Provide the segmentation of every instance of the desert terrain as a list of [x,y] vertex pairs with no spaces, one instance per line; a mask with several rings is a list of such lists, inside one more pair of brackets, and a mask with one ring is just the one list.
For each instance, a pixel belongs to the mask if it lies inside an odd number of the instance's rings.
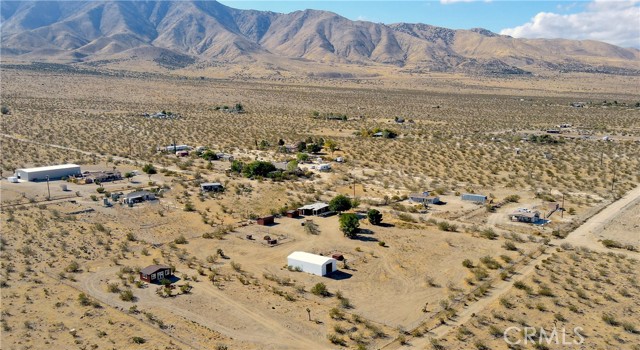
[[[2,349],[315,349],[356,348],[507,349],[502,333],[511,326],[549,327],[555,322],[568,328],[584,327],[585,349],[638,349],[640,288],[638,284],[640,145],[639,77],[574,73],[505,78],[441,74],[412,74],[381,66],[375,78],[352,79],[299,76],[281,81],[250,66],[140,72],[137,68],[80,70],[64,65],[32,65],[15,62],[1,67],[2,131],[2,215],[2,323]],[[117,171],[130,177],[111,182],[84,184],[60,180],[45,182],[7,181],[18,168],[75,162],[85,171]],[[350,197],[361,230],[351,239],[340,230],[340,216],[288,218],[285,211],[318,201],[328,202],[340,194]],[[344,256],[335,274],[324,278],[287,268],[287,256],[294,251]],[[246,176],[232,169],[238,163],[294,161],[301,170],[278,177]],[[140,281],[138,271],[152,264],[169,265],[175,274],[174,289]],[[144,189],[157,194],[157,200],[126,206],[109,196]],[[235,161],[203,159],[194,149],[199,146],[234,156]],[[513,222],[513,212],[539,212],[545,224]],[[440,203],[426,206],[408,200],[409,195],[425,191],[440,198]],[[157,150],[175,142],[193,147],[187,156]],[[217,182],[225,186],[222,193],[201,193],[200,183]],[[465,192],[486,195],[483,205],[461,199]],[[374,225],[366,219],[371,208],[382,213],[382,223]],[[275,214],[275,225],[257,225],[256,218]],[[285,145],[316,144],[319,148],[287,151]],[[162,111],[174,113],[176,118],[154,118],[147,115]],[[240,104],[244,114],[224,111]],[[396,137],[372,137],[378,130]],[[332,165],[329,172],[317,170],[324,163]],[[277,239],[277,244],[265,243],[264,236]],[[337,67],[358,74],[358,67]],[[156,173],[144,173],[152,165]]]

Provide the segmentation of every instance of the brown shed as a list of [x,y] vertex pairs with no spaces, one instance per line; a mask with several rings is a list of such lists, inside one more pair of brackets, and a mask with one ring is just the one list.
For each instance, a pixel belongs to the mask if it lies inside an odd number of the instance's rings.
[[151,265],[146,267],[140,271],[140,279],[149,283],[159,282],[164,279],[172,275],[171,267],[164,265]]
[[296,210],[290,210],[286,212],[286,216],[290,218],[295,218],[299,217],[299,212]]
[[274,223],[274,216],[264,216],[266,217],[261,217],[257,219],[257,224],[260,225],[273,225]]

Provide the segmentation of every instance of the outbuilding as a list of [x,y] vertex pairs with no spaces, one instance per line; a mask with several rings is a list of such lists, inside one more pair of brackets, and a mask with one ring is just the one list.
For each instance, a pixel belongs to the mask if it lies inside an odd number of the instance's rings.
[[408,196],[410,200],[411,201],[416,203],[429,204],[436,204],[440,202],[439,197],[437,196],[430,196],[428,191],[425,191],[421,193],[413,193]]
[[274,223],[274,216],[264,216],[266,217],[261,217],[256,220],[258,225],[262,225],[264,226],[269,225],[273,225]]
[[150,200],[155,200],[155,194],[149,191],[145,191],[143,190],[141,191],[135,191],[130,193],[125,196],[124,201],[125,204],[130,204],[139,203]]
[[28,181],[43,181],[48,179],[51,180],[56,180],[69,177],[81,176],[81,170],[79,165],[73,164],[64,164],[60,165],[56,165],[50,166],[29,168],[17,169],[15,172],[16,177],[21,180]]
[[153,283],[162,281],[164,279],[168,279],[168,277],[172,276],[172,272],[170,267],[165,265],[150,265],[141,270],[139,274],[140,280],[145,281],[149,283]]
[[288,264],[291,268],[300,269],[301,271],[320,276],[325,276],[334,272],[337,270],[337,261],[333,258],[299,251],[295,251],[288,256]]
[[539,221],[540,219],[540,213],[537,211],[533,212],[517,212],[510,214],[511,220],[514,221],[528,223],[535,223]]
[[487,201],[487,196],[478,194],[472,194],[466,193],[461,195],[461,199],[464,201],[470,201],[483,204]]
[[200,186],[202,192],[221,192],[224,190],[224,186],[220,183],[216,182],[212,183],[202,183]]
[[302,207],[298,208],[298,213],[301,215],[318,215],[329,211],[329,206],[327,203],[321,202],[317,202],[315,203],[306,205]]

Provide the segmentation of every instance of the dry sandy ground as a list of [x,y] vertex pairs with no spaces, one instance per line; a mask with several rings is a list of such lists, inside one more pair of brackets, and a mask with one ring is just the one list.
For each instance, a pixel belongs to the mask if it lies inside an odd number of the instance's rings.
[[[94,185],[69,185],[73,198],[64,199],[58,182],[52,183],[55,203],[42,203],[47,184],[2,184],[2,349],[69,348],[224,349],[318,349],[342,347],[381,348],[409,330],[427,331],[439,320],[445,299],[468,305],[458,322],[494,308],[498,294],[509,293],[514,279],[525,278],[528,285],[539,284],[529,278],[544,272],[545,283],[555,283],[544,266],[574,261],[576,271],[564,271],[553,277],[571,287],[566,278],[577,279],[590,293],[609,289],[609,282],[601,275],[600,287],[584,281],[583,268],[617,271],[614,287],[627,289],[633,296],[620,299],[621,319],[628,320],[627,301],[637,302],[633,281],[617,279],[629,275],[630,260],[581,251],[557,252],[551,249],[540,259],[534,254],[551,231],[503,221],[513,207],[542,205],[544,197],[568,193],[567,206],[576,207],[576,217],[565,215],[564,223],[569,224],[610,200],[611,169],[618,170],[619,191],[627,190],[637,182],[638,151],[634,143],[569,142],[556,145],[522,143],[517,131],[539,129],[568,120],[604,133],[600,120],[608,120],[611,131],[637,136],[637,112],[631,109],[593,108],[577,111],[566,106],[575,99],[610,100],[612,95],[631,100],[634,79],[602,77],[602,85],[574,84],[579,77],[528,81],[458,78],[449,81],[439,76],[373,85],[363,82],[297,84],[183,79],[159,76],[148,79],[125,77],[94,77],[23,71],[3,72],[2,96],[12,108],[12,115],[4,117],[2,170],[5,177],[17,166],[75,161],[90,169],[138,170],[148,162],[171,171],[104,185],[107,191],[131,190],[140,186],[166,189],[159,201],[129,207],[102,207]],[[281,136],[288,142],[320,137],[336,138],[348,163],[335,165],[333,172],[306,179],[284,181],[252,180],[224,173],[229,164],[155,154],[154,147],[174,141],[209,145],[244,159],[282,160],[294,155],[279,154],[274,146],[260,151],[254,145],[264,139],[275,145]],[[245,225],[250,217],[333,197],[337,193],[350,194],[355,179],[362,209],[379,207],[387,225],[374,227],[362,220],[362,228],[371,230],[350,241],[338,230],[338,217],[312,219],[320,226],[320,236],[306,234],[299,219],[279,218],[273,227],[241,226],[226,235],[227,225]],[[336,278],[323,278],[285,269],[287,255],[296,250],[327,254],[342,252],[348,261]],[[162,262],[176,267],[177,285],[191,284],[192,292],[164,299],[156,294],[156,286],[136,287],[136,268]],[[456,192],[490,193],[497,200],[519,193],[521,201],[489,214],[484,207],[460,201]],[[440,189],[447,204],[419,213],[401,198],[409,192]],[[390,126],[402,133],[396,141],[355,137],[353,131]],[[224,182],[227,192],[212,197],[199,194],[196,178]],[[312,110],[367,116],[344,123],[310,118]],[[142,118],[136,114],[164,109],[185,114],[182,121],[161,121]],[[246,104],[249,114],[233,115],[214,111],[212,106],[239,102]],[[624,230],[636,222],[616,218],[607,225],[613,237],[623,240]],[[135,300],[125,301],[107,288],[110,282],[122,291],[131,290]],[[398,126],[389,122],[395,114],[415,119],[415,125]],[[324,283],[333,296],[321,297],[310,292],[318,282]],[[436,221],[445,220],[458,226],[458,232],[439,231]],[[281,244],[269,248],[262,243],[264,234],[279,238]],[[587,160],[605,153],[603,171]],[[505,249],[511,232],[523,233],[512,237],[519,251]],[[501,235],[496,241],[480,237],[490,228]],[[77,298],[84,292],[96,305],[83,306]],[[468,294],[484,285],[492,285],[484,296]],[[491,141],[487,133],[501,130],[502,142]],[[542,151],[555,153],[554,161],[542,161]],[[502,266],[489,269],[488,255]],[[202,238],[213,231],[221,234],[221,239]],[[596,311],[602,297],[588,299]],[[74,260],[79,263],[79,271],[66,271]],[[514,156],[514,147],[527,148],[522,156]],[[133,345],[134,336],[144,338],[145,344]],[[473,269],[462,266],[465,259],[472,260]],[[394,203],[379,206],[386,195]],[[627,217],[637,218],[637,205]],[[561,303],[573,299],[562,294]],[[94,211],[71,215],[86,208]],[[634,339],[621,336],[628,344]]]

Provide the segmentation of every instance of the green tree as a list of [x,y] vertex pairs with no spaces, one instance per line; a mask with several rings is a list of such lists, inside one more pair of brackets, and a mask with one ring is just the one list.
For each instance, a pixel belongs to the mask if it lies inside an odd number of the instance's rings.
[[296,157],[296,158],[299,163],[301,162],[303,163],[308,161],[309,157],[310,156],[306,153],[298,153]]
[[328,140],[325,141],[324,146],[325,147],[331,151],[333,154],[338,147],[338,143],[333,140],[328,139]]
[[302,141],[297,144],[297,150],[300,152],[305,152],[307,148],[307,146],[306,142]]
[[379,225],[382,221],[382,214],[376,209],[370,209],[367,213],[367,217],[369,222],[374,225]]
[[149,164],[144,165],[142,169],[146,174],[148,174],[150,181],[151,175],[156,174],[157,174],[157,171],[153,164],[147,163]]
[[210,161],[217,160],[218,158],[217,154],[211,150],[207,150],[200,156],[204,159],[208,161]]
[[322,148],[321,146],[315,143],[310,143],[312,144],[307,144],[306,148],[307,152],[315,154],[316,153],[320,152]]
[[258,176],[265,177],[271,172],[276,170],[276,167],[272,163],[264,161],[254,161],[244,166],[242,170],[243,174],[247,177],[253,177]]
[[353,213],[347,213],[340,216],[339,223],[340,229],[346,237],[351,238],[355,238],[360,224],[357,215]]
[[124,175],[124,176],[128,181],[129,183],[130,181],[130,180],[133,176],[134,178],[134,176],[133,172],[126,172]]
[[292,160],[287,163],[287,171],[293,173],[294,171],[295,173],[298,168],[298,163],[296,160]]
[[241,173],[243,169],[244,165],[243,163],[237,160],[234,160],[231,165],[231,167],[230,167],[232,172]]
[[329,202],[329,206],[332,211],[342,212],[351,209],[352,205],[352,203],[349,197],[340,194],[335,197]]

